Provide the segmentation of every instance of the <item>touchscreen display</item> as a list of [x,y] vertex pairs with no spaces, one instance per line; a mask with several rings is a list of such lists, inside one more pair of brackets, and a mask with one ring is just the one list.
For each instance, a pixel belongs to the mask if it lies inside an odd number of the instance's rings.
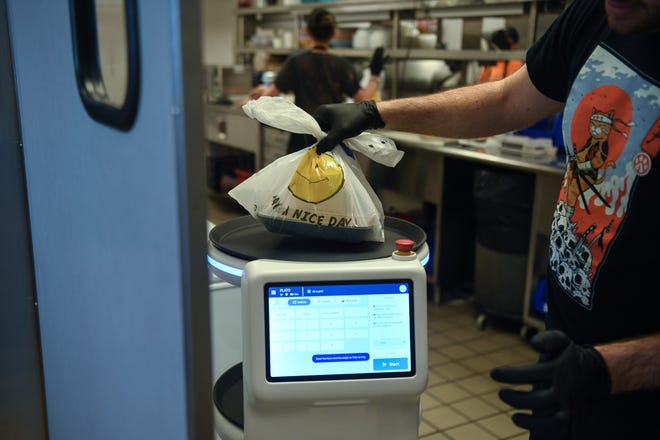
[[271,382],[329,380],[388,377],[405,377],[415,375],[413,298],[413,282],[407,279],[369,281],[296,283],[268,283],[264,289],[265,310],[266,372],[267,380]]

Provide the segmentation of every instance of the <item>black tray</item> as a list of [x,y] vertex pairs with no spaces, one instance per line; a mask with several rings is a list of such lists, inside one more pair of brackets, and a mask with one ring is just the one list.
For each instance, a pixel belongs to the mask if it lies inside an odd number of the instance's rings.
[[214,404],[219,412],[234,425],[240,429],[244,429],[244,409],[243,388],[242,363],[236,364],[220,376],[214,386],[212,391]]
[[415,243],[413,250],[419,249],[426,241],[426,233],[418,226],[412,223],[398,218],[386,216],[384,222],[385,242],[368,242],[350,243],[269,232],[262,223],[250,215],[246,215],[217,224],[209,233],[209,239],[214,247],[231,256],[249,261],[259,259],[320,262],[357,261],[388,257],[395,249],[395,241],[399,239],[410,239]]
[[292,235],[306,236],[313,240],[322,237],[328,240],[355,243],[366,241],[372,230],[370,227],[341,227],[323,226],[278,218],[263,216],[258,217],[268,231],[276,233]]

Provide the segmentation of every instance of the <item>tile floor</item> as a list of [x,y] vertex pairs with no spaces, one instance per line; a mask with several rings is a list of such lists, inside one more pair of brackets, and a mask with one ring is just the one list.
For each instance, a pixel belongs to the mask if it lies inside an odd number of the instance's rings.
[[[428,387],[422,397],[422,420],[419,430],[419,440],[493,440],[502,439],[519,440],[528,439],[527,432],[515,426],[510,419],[513,410],[498,399],[497,392],[501,385],[489,379],[489,370],[496,366],[527,363],[535,361],[536,355],[514,326],[492,324],[480,330],[476,323],[477,314],[473,303],[468,299],[444,301],[437,305],[428,304],[429,376]],[[221,197],[208,198],[208,219],[215,224],[222,221],[246,213],[233,200]]]

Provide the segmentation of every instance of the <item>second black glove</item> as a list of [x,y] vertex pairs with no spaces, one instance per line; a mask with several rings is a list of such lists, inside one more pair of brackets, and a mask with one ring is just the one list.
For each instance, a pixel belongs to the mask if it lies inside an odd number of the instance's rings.
[[371,74],[377,77],[379,76],[383,68],[384,64],[386,60],[384,56],[384,47],[379,47],[374,50],[369,66]]
[[515,424],[526,429],[552,433],[552,438],[560,438],[568,429],[571,407],[577,403],[593,398],[606,396],[610,391],[611,383],[608,369],[600,353],[592,347],[577,345],[561,331],[552,330],[539,333],[530,340],[531,346],[540,353],[540,361],[535,364],[512,367],[499,367],[491,370],[491,377],[496,381],[514,384],[530,384],[535,387],[529,392],[503,388],[498,395],[506,403],[517,409],[532,409],[532,414],[520,413],[514,414],[512,418]]

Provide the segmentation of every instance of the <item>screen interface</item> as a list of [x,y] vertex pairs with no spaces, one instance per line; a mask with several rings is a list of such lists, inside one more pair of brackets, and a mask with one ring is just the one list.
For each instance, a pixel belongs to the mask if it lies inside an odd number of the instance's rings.
[[415,375],[413,297],[413,284],[411,280],[371,280],[354,282],[274,283],[265,285],[266,375],[269,382],[329,380],[387,377],[405,377]]

